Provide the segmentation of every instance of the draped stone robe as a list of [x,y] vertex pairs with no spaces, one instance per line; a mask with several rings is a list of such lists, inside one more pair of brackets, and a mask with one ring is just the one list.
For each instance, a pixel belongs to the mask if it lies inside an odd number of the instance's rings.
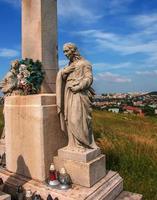
[[[58,72],[56,84],[57,85],[56,89],[57,101],[58,112],[60,115],[61,127],[63,131],[68,131],[68,135],[72,136],[78,142],[83,145],[90,148],[94,148],[95,146],[92,129],[91,104],[90,98],[91,92],[91,85],[93,80],[92,69],[91,64],[87,61],[85,59],[81,58],[81,59],[70,64],[66,67]],[[74,67],[74,71],[67,75],[65,75],[64,71],[65,71],[67,67]],[[78,89],[76,93],[72,92],[71,87],[76,86],[74,85],[78,85]]]
[[0,89],[4,94],[6,96],[10,96],[13,91],[13,88],[14,90],[17,84],[17,76],[16,72],[15,72],[12,70],[8,72],[4,78],[0,83]]

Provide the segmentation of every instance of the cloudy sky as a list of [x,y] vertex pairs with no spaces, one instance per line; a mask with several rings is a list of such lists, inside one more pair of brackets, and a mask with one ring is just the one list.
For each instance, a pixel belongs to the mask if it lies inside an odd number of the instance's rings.
[[[150,91],[157,91],[157,0],[58,0],[58,20],[59,42],[59,62],[61,67],[67,62],[62,52],[62,45],[66,42],[72,42],[76,43],[80,50],[81,54],[89,60],[93,65],[94,81],[93,85],[97,93],[110,92]],[[20,0],[0,0],[0,51],[0,80],[9,69],[9,64],[11,60],[21,57],[21,15]]]

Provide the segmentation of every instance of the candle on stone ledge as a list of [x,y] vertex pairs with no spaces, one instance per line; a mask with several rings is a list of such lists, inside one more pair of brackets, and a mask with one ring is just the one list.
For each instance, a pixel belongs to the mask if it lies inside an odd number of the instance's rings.
[[71,178],[69,174],[67,172],[65,168],[61,168],[59,176],[60,188],[62,190],[66,190],[71,188],[72,184]]
[[52,196],[50,194],[47,196],[47,200],[53,200]]
[[25,199],[24,198],[24,191],[22,185],[18,185],[20,186],[17,186],[16,191],[16,199],[21,200]]
[[32,200],[33,196],[33,193],[32,193],[31,189],[30,189],[26,190],[26,192],[25,199],[28,200]]
[[55,186],[59,185],[59,182],[57,178],[57,172],[56,172],[54,164],[53,163],[50,165],[49,176],[49,185],[51,186]]
[[33,200],[42,200],[41,196],[40,195],[39,191],[37,191],[34,196]]

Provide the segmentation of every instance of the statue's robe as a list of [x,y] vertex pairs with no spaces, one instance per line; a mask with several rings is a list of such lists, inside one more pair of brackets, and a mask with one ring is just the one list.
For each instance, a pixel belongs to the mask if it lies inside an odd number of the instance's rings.
[[[3,79],[4,80],[0,81],[0,89],[1,91],[4,95],[3,100],[5,100],[5,97],[12,95],[14,88],[16,88],[17,82],[17,80],[16,73],[11,70],[10,70]],[[1,133],[0,139],[4,139],[5,137],[5,126],[3,129],[2,135]],[[4,108],[3,110],[3,116],[4,114]]]
[[3,92],[5,96],[10,96],[14,88],[16,87],[17,83],[17,78],[15,73],[11,71],[9,71],[4,78],[0,83],[0,88],[2,93]]
[[[66,67],[74,67],[74,71],[66,76],[63,71],[67,69],[66,68],[62,69],[58,72],[56,84],[58,86],[56,87],[57,103],[58,112],[60,115],[62,131],[66,131],[67,127],[68,135],[72,135],[79,143],[88,147],[95,148],[95,144],[93,136],[92,126],[92,122],[91,111],[92,113],[90,97],[91,95],[91,85],[93,81],[92,68],[90,63],[84,59],[83,58],[70,64]],[[78,86],[78,90],[76,93],[72,92],[71,87],[75,86],[76,85]]]

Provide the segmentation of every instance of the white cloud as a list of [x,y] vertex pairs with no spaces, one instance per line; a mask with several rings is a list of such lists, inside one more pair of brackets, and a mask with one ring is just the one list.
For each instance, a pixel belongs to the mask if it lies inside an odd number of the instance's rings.
[[118,74],[114,74],[110,72],[103,72],[105,73],[100,73],[95,76],[95,80],[99,80],[97,81],[103,80],[108,82],[121,83],[130,83],[131,81],[131,79],[120,75]]
[[[76,17],[79,17],[84,18],[83,23],[87,22],[89,22],[87,23],[96,21],[106,14],[115,14],[123,12],[126,12],[129,7],[129,5],[135,0],[105,0],[105,2],[104,4],[104,0],[99,0],[99,2],[96,1],[98,0],[85,0],[87,1],[81,0],[77,0],[77,2],[73,0],[58,0],[58,11],[59,15],[64,17],[67,18],[75,17],[75,19],[80,19]],[[7,3],[15,7],[20,7],[21,3],[22,0],[0,0]],[[99,14],[102,13],[104,14]]]
[[13,49],[1,48],[0,51],[0,57],[12,58],[13,57],[18,57],[20,53],[19,52],[19,51]]
[[156,22],[157,24],[157,14],[155,13],[151,13],[153,14],[148,14],[136,15],[136,16],[132,18],[133,23],[136,23],[134,24],[139,25],[143,27],[148,27],[153,25],[153,27]]
[[11,5],[15,7],[19,7],[21,4],[21,0],[0,0]]
[[152,70],[154,71],[136,71],[136,74],[139,75],[143,75],[146,76],[144,75],[149,76],[149,75],[152,76],[157,75],[157,70]]
[[[99,2],[96,1],[98,0],[85,0],[87,1],[81,0],[77,0],[77,2],[73,0],[58,0],[58,14],[63,17],[63,20],[68,18],[69,19],[78,20],[83,19],[82,23],[90,23],[95,22],[101,18],[105,15],[110,14],[115,14],[123,12],[126,12],[129,7],[129,5],[135,0],[105,0],[105,2],[104,4],[104,0],[99,0]],[[13,6],[18,8],[21,4],[21,0],[0,0],[7,3]]]
[[95,69],[103,68],[106,69],[104,68],[115,69],[127,68],[133,65],[132,64],[131,62],[130,62],[126,62],[122,63],[119,63],[115,64],[109,63],[94,63],[93,66]]
[[70,20],[72,19],[73,21],[83,19],[82,23],[89,23],[94,22],[101,18],[103,16],[101,15],[96,13],[91,7],[89,9],[89,6],[85,5],[84,0],[80,0],[76,2],[77,1],[71,0],[58,0],[58,14],[63,17],[62,18],[63,20],[68,18]]
[[108,0],[105,2],[106,6],[106,11],[110,14],[115,14],[120,13],[127,12],[129,5],[135,0]]
[[96,68],[105,68],[109,66],[109,64],[107,63],[93,63],[93,67]]
[[86,31],[81,31],[76,33],[84,37],[87,37],[87,40],[93,40],[94,39],[99,47],[100,48],[105,50],[106,49],[110,49],[119,53],[123,55],[126,55],[140,53],[152,53],[157,51],[157,40],[155,40],[145,41],[143,36],[143,41],[141,41],[141,35],[139,39],[138,35],[135,36],[137,37],[130,35],[121,35],[103,31],[99,30],[84,30]]
[[[156,68],[157,66],[157,37],[156,39],[157,31],[157,14],[151,14],[147,15],[139,15],[131,17],[126,17],[126,21],[128,22],[130,26],[134,27],[134,31],[131,33],[125,34],[121,34],[113,32],[108,32],[103,30],[97,29],[93,29],[83,30],[76,33],[74,34],[77,34],[82,37],[82,39],[90,44],[90,43],[94,43],[95,49],[100,52],[110,51],[116,53],[117,56],[122,56],[138,54],[138,55],[142,56],[140,60],[140,58],[135,61],[135,63],[132,63],[132,66],[128,64],[127,63],[128,67],[132,67],[137,70],[137,68],[143,69],[150,68]],[[123,68],[123,64],[122,67],[118,64],[118,66],[110,66],[114,69],[119,68]],[[104,66],[105,68],[107,67],[106,62]],[[102,63],[101,66],[103,65]]]

